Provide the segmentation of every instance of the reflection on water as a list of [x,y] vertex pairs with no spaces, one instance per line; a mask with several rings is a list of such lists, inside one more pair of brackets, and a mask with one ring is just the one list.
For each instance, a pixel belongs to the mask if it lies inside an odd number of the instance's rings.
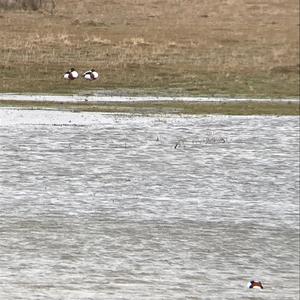
[[[298,299],[299,285],[299,157],[299,120],[295,117],[135,117],[99,114],[0,110],[0,299],[228,299]],[[245,285],[253,278],[262,280],[265,290],[248,290]]]

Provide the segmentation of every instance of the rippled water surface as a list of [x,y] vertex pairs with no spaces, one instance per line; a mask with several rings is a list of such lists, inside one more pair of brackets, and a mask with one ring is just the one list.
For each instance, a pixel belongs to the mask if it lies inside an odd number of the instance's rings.
[[[86,113],[2,110],[0,112],[0,299],[154,299],[299,299],[299,119],[295,117],[186,117],[156,116],[148,117]],[[265,290],[249,290],[245,285],[253,278],[262,281]]]

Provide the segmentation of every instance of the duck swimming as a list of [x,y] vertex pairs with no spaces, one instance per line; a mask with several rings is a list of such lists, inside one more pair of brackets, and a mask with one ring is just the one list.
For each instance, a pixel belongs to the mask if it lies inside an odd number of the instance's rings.
[[253,280],[249,282],[247,286],[248,288],[252,288],[263,289],[263,285],[262,285],[261,281],[255,281]]

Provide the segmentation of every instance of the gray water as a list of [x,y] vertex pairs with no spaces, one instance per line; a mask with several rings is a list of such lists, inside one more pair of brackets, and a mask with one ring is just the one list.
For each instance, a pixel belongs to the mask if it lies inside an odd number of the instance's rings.
[[[92,113],[80,113],[0,110],[0,299],[154,299],[299,299],[299,119],[295,117],[186,117],[154,116],[150,117],[109,115]],[[262,280],[264,290],[247,290],[247,282],[252,279]]]

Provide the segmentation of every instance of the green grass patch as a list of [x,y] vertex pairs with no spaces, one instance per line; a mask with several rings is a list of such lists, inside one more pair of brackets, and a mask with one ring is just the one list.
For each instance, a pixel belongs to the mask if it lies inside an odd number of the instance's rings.
[[253,101],[245,102],[218,102],[214,103],[210,102],[202,103],[174,101],[129,102],[84,102],[80,103],[40,101],[22,101],[0,100],[0,107],[6,107],[26,109],[43,109],[62,110],[78,112],[109,112],[145,114],[187,114],[198,115],[213,114],[236,115],[299,115],[299,104],[290,102],[285,103],[279,102],[257,102]]

